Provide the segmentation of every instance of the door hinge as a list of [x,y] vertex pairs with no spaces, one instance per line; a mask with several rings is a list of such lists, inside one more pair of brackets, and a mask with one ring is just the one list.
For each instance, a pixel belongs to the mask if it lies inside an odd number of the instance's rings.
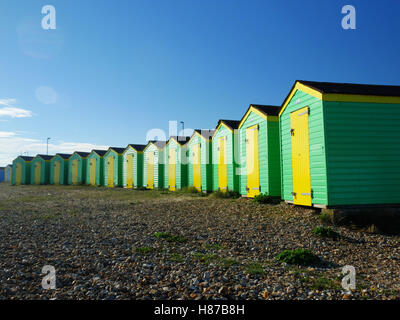
[[291,136],[294,136],[294,132],[296,130],[293,128],[291,128],[290,131]]

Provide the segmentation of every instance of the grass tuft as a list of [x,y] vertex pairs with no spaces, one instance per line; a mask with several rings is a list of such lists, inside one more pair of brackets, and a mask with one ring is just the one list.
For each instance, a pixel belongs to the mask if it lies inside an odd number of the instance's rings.
[[218,256],[217,255],[212,253],[210,254],[205,254],[200,252],[196,252],[192,254],[193,258],[202,262],[208,264],[217,260],[218,258]]
[[169,242],[186,242],[187,240],[186,238],[176,235],[172,235],[168,233],[162,232],[156,232],[155,234],[154,232],[154,237],[161,239],[163,239]]
[[246,264],[245,271],[246,273],[256,275],[261,275],[265,273],[262,265],[257,263],[251,263],[247,265]]
[[180,254],[176,253],[172,253],[170,256],[171,261],[178,262],[182,262],[183,260],[183,256]]
[[331,224],[332,222],[332,214],[326,212],[322,212],[318,217],[319,219],[322,223]]
[[211,194],[211,197],[225,199],[236,199],[241,197],[240,193],[236,192],[238,191],[230,190],[225,191],[227,192],[220,191],[216,191]]
[[281,200],[278,198],[269,196],[265,192],[254,197],[253,201],[257,203],[264,204],[279,204]]
[[139,254],[144,254],[142,255],[148,254],[152,252],[152,248],[150,247],[137,247],[139,248],[135,248],[134,251]]
[[285,250],[276,256],[276,260],[290,264],[300,265],[305,266],[315,265],[319,263],[320,263],[320,258],[314,254],[309,250],[305,249],[297,249],[293,250]]
[[191,187],[186,187],[181,189],[180,192],[185,193],[187,193],[196,194],[200,192],[193,186],[189,186]]
[[331,228],[322,226],[317,226],[312,231],[314,235],[324,238],[328,238],[337,239],[339,236],[339,234]]

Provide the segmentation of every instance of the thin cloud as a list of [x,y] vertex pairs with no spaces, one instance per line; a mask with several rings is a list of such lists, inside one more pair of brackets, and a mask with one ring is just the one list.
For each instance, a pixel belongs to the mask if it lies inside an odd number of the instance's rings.
[[10,132],[0,131],[0,138],[7,138],[15,136],[17,134],[14,132]]
[[16,99],[10,98],[3,98],[5,99],[0,99],[0,106],[5,106],[2,108],[0,108],[0,117],[22,118],[27,118],[32,117],[32,112],[29,110],[21,108],[14,106],[17,101]]
[[16,103],[16,99],[8,98],[4,98],[6,99],[0,99],[0,105],[10,106]]
[[[36,139],[27,138],[22,136],[15,132],[0,132],[0,166],[5,166],[11,163],[14,159],[20,155],[36,156],[38,154],[45,154],[47,147],[46,142]],[[94,149],[106,149],[109,147],[85,142],[65,142],[61,141],[57,143],[49,143],[49,154],[64,153],[72,153],[75,151],[89,152]]]

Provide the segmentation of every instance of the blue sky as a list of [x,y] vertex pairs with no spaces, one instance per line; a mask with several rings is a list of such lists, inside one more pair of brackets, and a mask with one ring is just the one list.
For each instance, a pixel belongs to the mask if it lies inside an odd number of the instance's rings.
[[[74,0],[3,0],[0,4],[0,75],[0,166],[5,165],[22,152],[32,155],[46,152],[45,139],[50,136],[50,153],[89,150],[94,147],[125,146],[129,143],[145,143],[147,131],[154,128],[164,129],[168,136],[168,120],[184,121],[186,128],[215,128],[218,119],[240,119],[250,103],[280,105],[296,79],[328,81],[400,85],[400,64],[399,59],[400,1],[353,1],[283,0],[279,1],[225,0],[117,0],[80,1]],[[342,6],[350,4],[356,8],[357,30],[345,30],[341,28]],[[41,29],[42,7],[49,4],[56,8],[57,30],[45,30]]]

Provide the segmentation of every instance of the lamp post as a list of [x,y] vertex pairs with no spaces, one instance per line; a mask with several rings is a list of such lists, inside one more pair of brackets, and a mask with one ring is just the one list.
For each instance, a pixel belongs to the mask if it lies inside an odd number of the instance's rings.
[[47,156],[48,154],[48,146],[50,138],[51,139],[49,136],[47,139]]

